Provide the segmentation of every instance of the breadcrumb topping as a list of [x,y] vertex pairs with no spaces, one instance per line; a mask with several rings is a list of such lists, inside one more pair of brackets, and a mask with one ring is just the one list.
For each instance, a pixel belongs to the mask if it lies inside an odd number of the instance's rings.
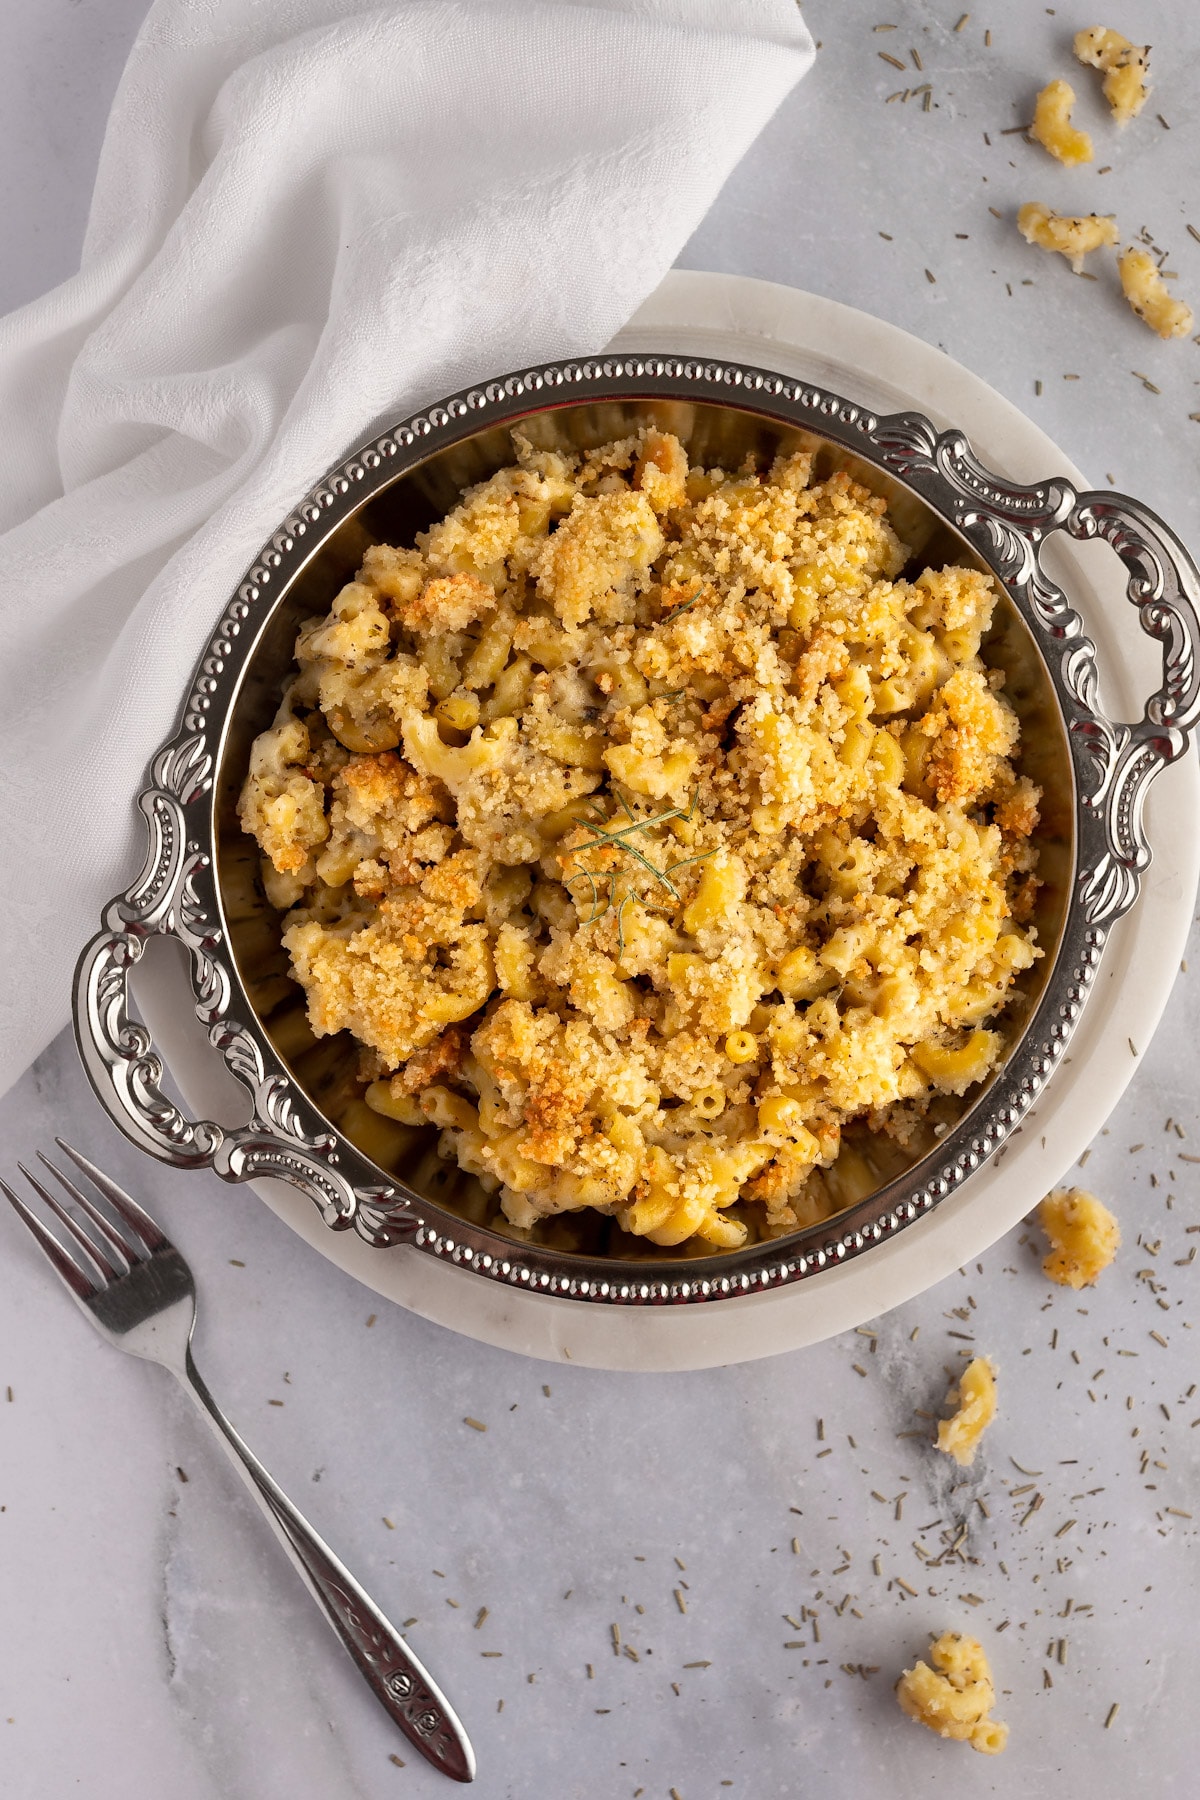
[[264,853],[263,877],[317,1036],[348,1030],[361,1044],[366,1104],[397,1120],[438,1124],[442,1152],[496,1193],[514,1234],[553,1214],[594,1207],[652,1244],[728,1248],[826,1218],[886,1178],[862,1139],[868,1129],[917,1154],[935,1142],[930,1106],[985,1079],[1005,1048],[997,1022],[1015,978],[1041,954],[1029,923],[1039,791],[1013,769],[1019,722],[979,652],[997,596],[988,577],[962,566],[905,574],[908,556],[880,500],[841,471],[816,481],[808,454],[782,456],[769,468],[694,468],[677,438],[650,428],[577,457],[537,449],[514,432],[515,462],[479,484],[408,549],[375,544],[325,617],[304,622],[279,715],[252,750],[239,816]]

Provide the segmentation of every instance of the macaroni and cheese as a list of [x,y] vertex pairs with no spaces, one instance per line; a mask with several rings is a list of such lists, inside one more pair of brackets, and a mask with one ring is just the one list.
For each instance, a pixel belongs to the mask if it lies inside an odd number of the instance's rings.
[[879,500],[841,471],[815,481],[809,454],[781,455],[768,470],[693,467],[676,437],[647,428],[576,457],[513,436],[515,457],[406,548],[374,544],[325,617],[305,621],[278,718],[255,742],[239,815],[263,851],[263,879],[318,1036],[348,1030],[360,1044],[367,1105],[394,1120],[440,1128],[442,1153],[483,1182],[518,1235],[552,1214],[594,1207],[653,1245],[728,1248],[815,1222],[873,1189],[881,1177],[842,1131],[856,1121],[906,1147],[926,1131],[931,1100],[964,1093],[993,1069],[1006,1042],[997,1022],[1015,978],[1040,955],[1031,923],[1039,791],[1013,768],[1019,721],[979,651],[997,599],[989,578],[966,566],[904,574],[909,559]]
[[1038,1221],[1051,1246],[1043,1262],[1043,1272],[1056,1283],[1076,1289],[1092,1284],[1113,1260],[1120,1245],[1120,1228],[1115,1216],[1093,1195],[1080,1188],[1054,1191],[1042,1201],[1038,1209]]
[[995,1700],[994,1684],[987,1658],[978,1640],[948,1631],[931,1644],[930,1656],[933,1667],[920,1660],[900,1677],[894,1692],[905,1714],[945,1738],[969,1742],[972,1748],[984,1754],[1000,1754],[1007,1744],[1008,1726],[990,1717]]
[[936,1441],[938,1450],[951,1456],[961,1466],[970,1466],[974,1461],[980,1439],[994,1418],[997,1404],[995,1370],[989,1359],[976,1356],[967,1364],[957,1382],[947,1392],[946,1403],[956,1409],[950,1418],[939,1422]]

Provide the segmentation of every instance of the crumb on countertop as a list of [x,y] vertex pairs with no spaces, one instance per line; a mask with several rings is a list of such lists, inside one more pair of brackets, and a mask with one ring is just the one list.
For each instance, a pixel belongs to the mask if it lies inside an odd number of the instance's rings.
[[1104,72],[1102,91],[1118,124],[1124,126],[1141,111],[1151,91],[1148,81],[1150,45],[1137,46],[1114,30],[1099,25],[1075,33],[1074,52],[1079,61]]
[[902,1673],[895,1690],[900,1707],[908,1716],[944,1738],[967,1742],[983,1754],[997,1754],[1006,1747],[1008,1726],[989,1717],[995,1700],[994,1684],[985,1653],[977,1639],[946,1632],[931,1644],[930,1655],[934,1668],[922,1661]]
[[1056,214],[1042,202],[1028,202],[1021,206],[1017,215],[1017,227],[1027,242],[1048,251],[1056,252],[1068,258],[1075,273],[1082,273],[1084,257],[1101,246],[1114,246],[1120,241],[1115,218],[1094,213],[1080,216]]
[[1070,115],[1076,97],[1073,88],[1065,80],[1055,79],[1038,93],[1030,135],[1058,160],[1068,167],[1091,162],[1093,158],[1091,137],[1071,124]]
[[997,1404],[994,1366],[988,1358],[976,1357],[967,1366],[947,1394],[946,1403],[957,1408],[952,1417],[938,1423],[937,1450],[953,1457],[960,1466],[969,1466],[974,1460],[980,1438],[995,1416]]
[[1043,1263],[1043,1271],[1053,1282],[1076,1289],[1094,1283],[1100,1274],[1113,1260],[1121,1241],[1118,1222],[1112,1213],[1093,1195],[1080,1188],[1054,1191],[1042,1201],[1038,1209],[1038,1221],[1052,1246]]

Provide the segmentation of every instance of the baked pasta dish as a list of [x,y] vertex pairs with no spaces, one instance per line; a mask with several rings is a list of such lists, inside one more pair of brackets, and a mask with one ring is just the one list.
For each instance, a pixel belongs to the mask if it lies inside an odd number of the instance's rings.
[[813,1224],[879,1185],[856,1133],[922,1152],[933,1143],[939,1105],[987,1077],[1006,1046],[1000,1019],[1014,980],[1039,954],[1032,925],[1039,790],[1014,769],[1019,720],[979,652],[997,597],[988,577],[967,566],[913,570],[882,501],[841,471],[817,480],[806,452],[732,470],[692,465],[678,438],[651,427],[575,457],[512,435],[513,459],[406,547],[374,543],[326,616],[304,622],[276,722],[255,740],[238,814],[262,850],[263,881],[315,1034],[352,1033],[367,1106],[398,1122],[437,1126],[441,1151],[499,1200],[502,1228],[519,1237],[548,1216],[594,1208],[651,1245],[725,1249]]

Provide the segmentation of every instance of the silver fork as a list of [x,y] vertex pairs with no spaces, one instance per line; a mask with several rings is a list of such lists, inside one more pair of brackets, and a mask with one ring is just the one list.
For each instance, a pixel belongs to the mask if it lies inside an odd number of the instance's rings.
[[176,1376],[221,1441],[321,1609],[378,1700],[416,1749],[440,1771],[461,1782],[473,1781],[476,1765],[472,1747],[456,1714],[404,1640],[293,1505],[222,1414],[195,1367],[190,1344],[196,1313],[194,1279],[185,1261],[146,1212],[99,1168],[59,1138],[56,1143],[114,1210],[117,1223],[39,1151],[39,1159],[84,1216],[81,1222],[22,1164],[21,1172],[75,1242],[71,1252],[3,1180],[0,1189],[34,1236],[72,1296],[108,1342],[139,1357],[162,1364]]

